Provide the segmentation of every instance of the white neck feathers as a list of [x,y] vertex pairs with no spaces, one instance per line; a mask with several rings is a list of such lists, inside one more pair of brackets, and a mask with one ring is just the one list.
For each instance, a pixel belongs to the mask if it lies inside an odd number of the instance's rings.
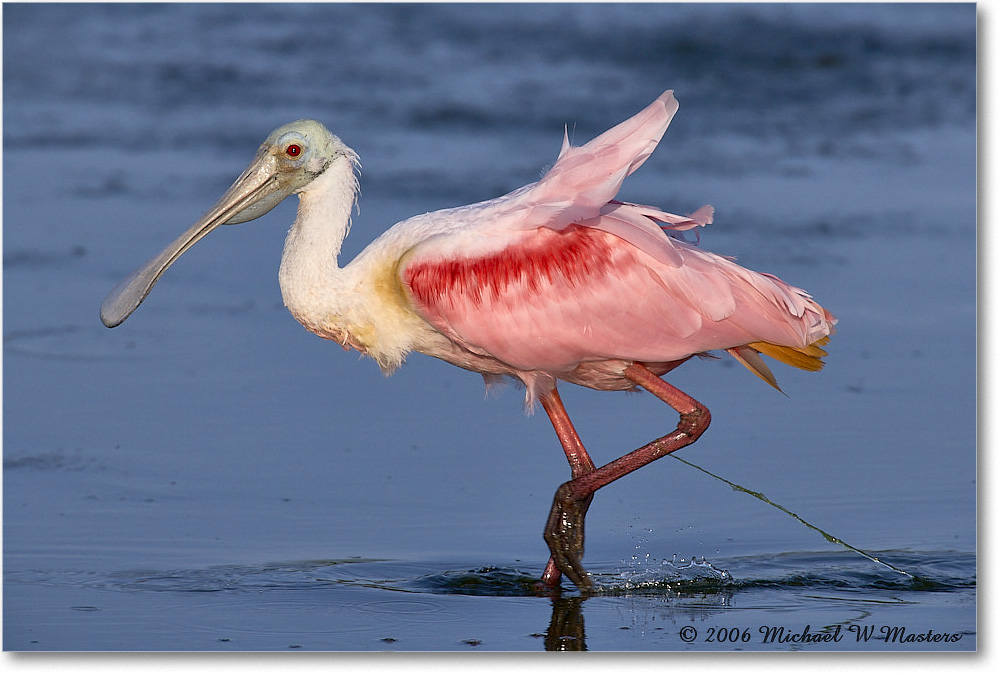
[[279,273],[279,281],[285,304],[296,318],[302,321],[304,316],[313,316],[329,311],[327,304],[338,296],[338,256],[350,226],[351,212],[357,197],[358,185],[355,173],[356,155],[348,150],[349,154],[336,157],[327,169],[299,193],[299,205],[296,219],[287,235]]

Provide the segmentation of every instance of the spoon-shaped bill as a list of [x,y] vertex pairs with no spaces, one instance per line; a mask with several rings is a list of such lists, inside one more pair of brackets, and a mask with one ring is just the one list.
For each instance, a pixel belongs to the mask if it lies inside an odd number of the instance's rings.
[[141,304],[165,270],[186,250],[217,226],[221,222],[207,222],[203,219],[180,236],[159,254],[131,273],[110,292],[101,305],[101,319],[105,326],[111,328],[120,324]]
[[114,288],[103,301],[101,308],[101,319],[105,326],[111,328],[121,324],[142,303],[161,276],[183,253],[220,224],[242,222],[261,216],[279,203],[286,195],[281,190],[282,185],[277,173],[273,157],[263,147],[253,162],[210,210],[196,223],[176,239],[159,254],[137,269]]

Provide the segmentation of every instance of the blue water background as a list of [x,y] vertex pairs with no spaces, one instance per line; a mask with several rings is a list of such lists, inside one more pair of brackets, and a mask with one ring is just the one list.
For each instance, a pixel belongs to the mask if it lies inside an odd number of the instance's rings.
[[[3,402],[4,648],[8,650],[440,650],[975,649],[976,635],[976,13],[975,5],[3,5]],[[183,256],[132,318],[112,332],[99,325],[98,306],[111,287],[195,220],[233,180],[271,129],[293,119],[315,116],[362,156],[362,200],[343,254],[349,258],[392,223],[417,213],[489,198],[534,180],[557,155],[565,126],[579,144],[640,109],[667,88],[674,88],[681,107],[656,154],[626,182],[621,197],[681,214],[712,203],[717,219],[701,236],[702,246],[805,288],[841,319],[826,368],[818,375],[775,366],[783,397],[727,358],[686,364],[669,379],[712,409],[713,426],[682,458],[782,505],[810,523],[917,576],[917,581],[865,560],[763,502],[681,462],[666,458],[599,492],[588,517],[587,564],[605,590],[591,599],[534,597],[524,586],[546,562],[541,530],[553,492],[569,473],[545,415],[526,416],[515,388],[485,396],[481,378],[417,354],[390,379],[371,362],[306,333],[284,310],[275,276],[294,200],[258,221],[217,231]],[[650,396],[603,393],[565,386],[563,399],[596,460],[605,462],[673,428],[677,416]],[[822,631],[884,625],[959,635],[953,643],[838,642],[821,644],[704,641],[713,629],[775,626]]]

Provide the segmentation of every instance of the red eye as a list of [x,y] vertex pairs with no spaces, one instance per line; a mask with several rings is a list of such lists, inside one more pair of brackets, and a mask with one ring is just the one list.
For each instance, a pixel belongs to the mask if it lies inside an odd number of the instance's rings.
[[286,154],[291,157],[297,157],[301,152],[301,146],[295,144],[291,144],[286,149]]

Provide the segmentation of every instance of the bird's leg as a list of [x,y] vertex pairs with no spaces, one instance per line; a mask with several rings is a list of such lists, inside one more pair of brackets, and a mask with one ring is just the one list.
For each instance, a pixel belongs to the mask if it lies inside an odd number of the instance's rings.
[[695,441],[709,425],[711,417],[707,408],[683,392],[667,383],[641,364],[632,364],[623,371],[625,376],[675,409],[681,416],[675,430],[601,467],[585,472],[560,486],[555,495],[545,532],[545,538],[552,554],[552,563],[584,592],[592,589],[592,582],[582,564],[585,513],[593,495],[598,489],[647,464]]
[[553,388],[550,392],[542,396],[540,400],[556,432],[570,465],[573,479],[595,470],[595,466],[574,427],[562,402],[557,390]]
[[[550,392],[542,396],[540,400],[550,420],[563,448],[571,468],[571,472],[574,479],[594,470],[595,466],[577,433],[565,409],[557,390],[553,388]],[[543,573],[541,581],[545,588],[552,590],[559,586],[562,574],[553,555],[549,560]],[[593,495],[587,497],[580,513],[578,555],[582,556],[583,535],[582,534],[583,519]],[[546,534],[551,529],[547,525]]]

